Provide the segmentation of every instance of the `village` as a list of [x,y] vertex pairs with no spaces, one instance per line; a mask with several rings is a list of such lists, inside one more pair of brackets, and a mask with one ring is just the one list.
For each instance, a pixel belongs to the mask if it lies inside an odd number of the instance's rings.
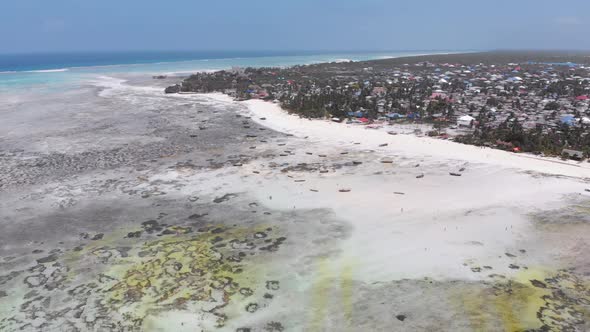
[[416,133],[471,144],[488,146],[516,152],[528,152],[581,160],[590,156],[590,66],[586,63],[576,63],[557,58],[541,57],[541,61],[522,61],[526,57],[515,57],[519,62],[503,62],[512,57],[504,55],[491,59],[476,56],[455,58],[449,55],[356,62],[340,62],[284,68],[234,68],[230,70],[192,75],[179,85],[169,87],[165,92],[223,92],[239,100],[260,99],[278,103],[286,110],[310,118],[322,118],[375,128],[389,124],[416,124]]

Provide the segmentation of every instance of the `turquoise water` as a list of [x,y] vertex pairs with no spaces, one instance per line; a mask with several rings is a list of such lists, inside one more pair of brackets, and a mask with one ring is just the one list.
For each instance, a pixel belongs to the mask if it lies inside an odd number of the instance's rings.
[[62,90],[69,87],[73,88],[100,76],[121,75],[149,75],[164,74],[171,75],[186,74],[197,71],[226,69],[236,66],[247,67],[288,66],[324,62],[350,60],[357,61],[424,54],[447,53],[447,51],[409,52],[397,52],[349,53],[339,53],[288,55],[273,53],[240,53],[236,52],[218,53],[122,53],[81,54],[23,55],[0,55],[0,93],[31,91],[36,92]]

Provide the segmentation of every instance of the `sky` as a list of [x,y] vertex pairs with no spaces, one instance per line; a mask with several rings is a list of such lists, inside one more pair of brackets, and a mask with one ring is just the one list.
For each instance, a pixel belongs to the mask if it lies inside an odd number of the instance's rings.
[[493,0],[489,1],[467,0],[284,0],[70,0],[2,0],[0,6],[0,53],[68,52],[73,51],[208,50],[269,50],[280,51],[313,50],[334,51],[423,50],[556,49],[590,49],[590,0]]

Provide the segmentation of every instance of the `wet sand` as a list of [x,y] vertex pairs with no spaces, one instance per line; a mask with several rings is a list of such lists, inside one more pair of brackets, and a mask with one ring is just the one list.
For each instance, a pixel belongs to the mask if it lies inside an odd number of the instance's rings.
[[587,253],[590,221],[589,173],[577,167],[551,163],[518,163],[508,157],[488,158],[461,145],[445,151],[438,142],[367,134],[348,128],[312,124],[304,126],[265,103],[237,103],[219,95],[164,95],[161,88],[168,82],[146,81],[125,82],[109,77],[69,95],[0,108],[3,118],[0,166],[0,331],[60,331],[453,331],[588,330],[590,295]]

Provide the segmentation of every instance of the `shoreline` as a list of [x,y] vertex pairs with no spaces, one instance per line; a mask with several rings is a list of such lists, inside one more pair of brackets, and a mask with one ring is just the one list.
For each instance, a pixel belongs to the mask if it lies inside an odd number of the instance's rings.
[[[290,113],[277,104],[260,100],[235,101],[231,97],[221,93],[203,94],[219,101],[239,103],[245,105],[252,116],[252,120],[271,129],[301,137],[309,136],[330,143],[346,144],[350,147],[361,149],[372,149],[384,155],[401,153],[416,157],[421,156],[439,157],[447,159],[460,160],[477,163],[498,165],[504,167],[555,175],[560,175],[586,179],[590,179],[590,163],[582,162],[564,161],[557,158],[547,157],[539,157],[532,154],[524,153],[518,154],[491,148],[481,147],[428,137],[420,137],[413,134],[389,135],[386,129],[372,129],[341,123],[336,123],[328,120],[306,119]],[[366,140],[362,145],[353,144]],[[341,135],[341,130],[346,130],[346,134]],[[389,144],[385,147],[378,145],[382,144]]]
[[[123,67],[133,67],[156,65],[187,64],[201,62],[239,60],[283,58],[300,57],[313,57],[347,55],[375,55],[393,53],[409,53],[391,56],[387,55],[380,56],[367,60],[345,60],[355,62],[374,61],[387,59],[422,56],[460,54],[466,54],[482,51],[436,51],[419,53],[413,54],[420,51],[408,51],[382,51],[370,52],[372,51],[351,53],[344,52],[330,52],[326,53],[318,52],[314,52],[307,54],[297,54],[275,55],[271,54],[267,55],[247,56],[234,56],[211,58],[172,60],[166,60],[143,62],[115,63],[91,65],[57,66],[46,66],[41,68],[13,69],[8,68],[4,70],[0,70],[0,74],[23,74],[46,73],[55,73],[71,71],[75,72],[96,69],[114,68]],[[205,71],[218,71],[230,69],[228,68],[195,70],[185,70],[168,72],[170,75],[175,74],[195,73]],[[299,64],[300,65],[321,64],[327,61],[320,60]],[[335,62],[343,59],[337,58],[328,62]],[[294,65],[285,65],[277,67],[286,67]],[[167,72],[158,72],[156,74],[162,74]]]

